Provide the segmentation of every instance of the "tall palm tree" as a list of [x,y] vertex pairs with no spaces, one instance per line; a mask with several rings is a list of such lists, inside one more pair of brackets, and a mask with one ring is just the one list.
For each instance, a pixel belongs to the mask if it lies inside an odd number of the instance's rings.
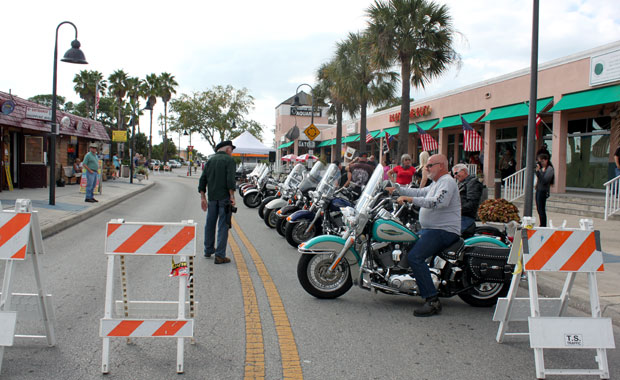
[[444,72],[450,64],[461,62],[460,58],[452,46],[456,32],[453,27],[447,6],[438,4],[428,0],[376,0],[366,11],[369,18],[367,31],[371,42],[371,53],[374,60],[380,67],[389,67],[396,63],[400,64],[402,85],[398,151],[399,156],[407,152],[407,146],[405,142],[408,136],[410,97],[410,84],[417,88],[424,88],[429,81]]
[[[143,85],[144,81],[137,77],[129,77],[127,80],[127,95],[130,100],[132,118],[139,116],[140,112],[140,103],[139,99],[143,96]],[[140,133],[139,124],[138,125],[138,133]]]
[[147,75],[143,83],[142,88],[143,95],[147,101],[147,103],[150,107],[150,121],[149,130],[148,153],[148,159],[150,163],[152,151],[152,136],[153,114],[153,108],[156,103],[159,92],[159,79],[157,75],[152,73]]
[[176,94],[175,87],[179,85],[175,80],[173,75],[165,72],[158,77],[159,81],[159,94],[164,104],[164,141],[163,148],[164,162],[166,162],[168,158],[167,155],[167,105],[171,98],[172,94]]
[[92,109],[93,119],[95,114],[95,101],[97,88],[99,92],[104,93],[107,88],[107,83],[103,76],[103,74],[98,71],[92,70],[83,70],[74,76],[73,82],[75,83],[74,90],[87,104],[89,111]]
[[347,67],[346,76],[341,78],[347,95],[354,99],[354,103],[358,105],[354,111],[360,111],[360,152],[366,152],[367,116],[367,105],[379,105],[393,98],[393,94],[396,87],[397,73],[392,71],[381,71],[371,60],[367,36],[359,33],[350,33],[347,39],[337,44],[337,50],[336,57],[343,67]]
[[[127,81],[128,77],[126,73],[122,70],[117,70],[109,76],[108,80],[110,84],[108,90],[109,95],[115,98],[117,102],[116,109],[117,107],[117,130],[122,130],[124,122],[123,121],[124,99],[126,95],[127,91]],[[117,152],[121,153],[122,158],[122,154],[120,148],[120,143],[117,143]]]

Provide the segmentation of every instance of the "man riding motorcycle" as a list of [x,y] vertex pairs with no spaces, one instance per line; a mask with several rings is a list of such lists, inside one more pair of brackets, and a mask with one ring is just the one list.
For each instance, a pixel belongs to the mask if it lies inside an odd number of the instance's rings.
[[[401,195],[398,199],[398,203],[411,202],[416,206],[421,207],[419,217],[422,228],[419,233],[420,238],[408,253],[407,259],[419,288],[421,296],[425,299],[425,303],[414,310],[414,315],[420,317],[431,316],[440,312],[442,307],[428,267],[425,261],[457,241],[460,237],[461,217],[461,206],[459,193],[456,183],[449,174],[447,158],[443,155],[438,154],[430,157],[425,169],[433,182],[430,186],[419,189],[403,188],[399,190]],[[385,188],[392,193],[395,188]]]

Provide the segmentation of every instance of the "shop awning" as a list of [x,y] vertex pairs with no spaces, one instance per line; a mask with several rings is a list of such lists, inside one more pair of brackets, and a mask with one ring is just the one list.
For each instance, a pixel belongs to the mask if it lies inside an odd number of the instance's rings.
[[550,110],[550,112],[567,110],[611,103],[620,102],[620,85],[616,85],[600,88],[564,95],[560,101]]
[[397,136],[399,133],[399,126],[394,127],[388,128],[387,128],[382,131],[387,133],[392,136]]
[[294,141],[289,141],[291,142],[285,143],[277,147],[277,149],[280,149],[288,147],[294,143]]
[[[493,108],[489,114],[480,121],[492,121],[518,117],[523,117],[529,115],[529,102],[524,102],[501,107]],[[536,111],[538,113],[544,110],[552,101],[554,97],[550,97],[546,98],[537,100]]]
[[462,116],[468,123],[472,123],[477,121],[483,116],[485,112],[484,110],[479,110],[481,111],[476,111],[460,115],[455,115],[443,118],[441,122],[434,128],[435,130],[445,128],[457,126],[462,126],[462,124],[460,116]]
[[325,140],[318,144],[317,147],[317,148],[326,146],[330,146],[335,144],[336,139],[335,138],[333,139]]
[[382,132],[381,130],[374,130],[376,131],[371,131],[369,132],[374,140],[376,138],[378,137],[382,137],[380,136]]
[[357,135],[353,135],[345,137],[342,138],[342,143],[346,143],[351,142],[358,141],[359,137],[359,134],[355,134]]
[[[439,119],[431,119],[433,120],[428,120],[417,123],[416,123],[422,130],[427,131],[431,129],[437,123]],[[418,131],[415,125],[413,123],[409,125],[409,133],[418,133]]]

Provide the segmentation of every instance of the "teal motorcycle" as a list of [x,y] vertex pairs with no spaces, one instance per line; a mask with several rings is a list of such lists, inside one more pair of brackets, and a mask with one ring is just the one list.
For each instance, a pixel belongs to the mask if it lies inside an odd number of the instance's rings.
[[[419,295],[418,287],[407,262],[407,253],[419,238],[416,232],[416,226],[409,223],[404,224],[399,217],[406,205],[388,210],[393,200],[383,189],[388,184],[382,181],[383,168],[378,164],[355,207],[342,208],[345,229],[341,236],[329,235],[317,236],[299,245],[298,250],[301,254],[297,269],[298,278],[305,291],[318,298],[328,299],[342,296],[355,284],[364,289],[397,295]],[[465,240],[461,239],[438,254],[431,257],[427,260],[433,281],[440,297],[451,297],[456,295],[471,306],[486,307],[495,305],[498,299],[507,293],[514,267],[507,263],[510,248],[501,240],[487,236],[476,236]]]

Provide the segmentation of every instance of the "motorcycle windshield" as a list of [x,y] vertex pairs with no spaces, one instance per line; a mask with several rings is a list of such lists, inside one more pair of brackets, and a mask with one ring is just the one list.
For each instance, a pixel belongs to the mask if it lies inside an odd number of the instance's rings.
[[315,163],[308,175],[301,183],[299,189],[304,192],[313,188],[316,188],[321,179],[325,166],[322,162],[318,161],[320,162]]
[[303,179],[303,175],[306,170],[305,169],[304,165],[300,164],[297,164],[290,172],[285,180],[284,184],[284,188],[294,188],[298,186],[301,182]]
[[323,177],[317,187],[317,192],[321,193],[324,196],[328,196],[332,194],[337,186],[337,182],[340,177],[340,171],[335,164],[330,164],[327,168]]
[[362,194],[359,199],[356,205],[356,210],[359,214],[366,213],[368,209],[372,206],[371,203],[373,197],[380,188],[382,183],[383,177],[383,166],[380,164],[378,164],[375,169],[373,173],[365,187]]
[[259,183],[262,187],[262,184],[264,184],[268,176],[270,171],[268,167],[265,167],[265,168],[262,172],[259,178],[258,184]]

